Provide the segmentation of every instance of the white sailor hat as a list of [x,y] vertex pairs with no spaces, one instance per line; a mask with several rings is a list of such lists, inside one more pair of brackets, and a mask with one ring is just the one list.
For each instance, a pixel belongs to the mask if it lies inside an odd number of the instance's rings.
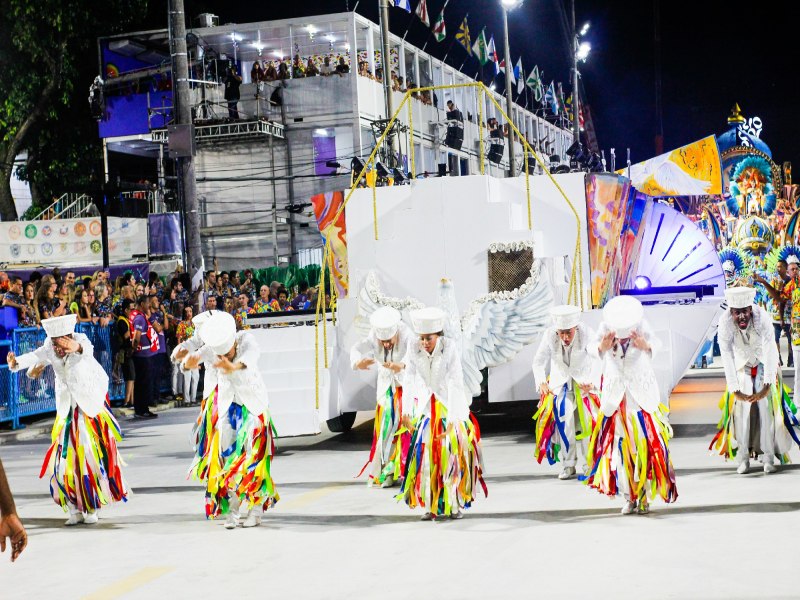
[[796,255],[792,254],[788,256],[786,260],[787,264],[800,264],[800,260]]
[[207,319],[203,321],[199,330],[199,334],[204,344],[208,346],[216,355],[223,355],[228,353],[234,345],[236,336],[236,324],[233,316],[225,312],[219,311],[214,311]]
[[562,305],[551,308],[550,313],[554,325],[557,330],[569,330],[578,325],[580,321],[581,310],[579,307],[571,305]]
[[729,308],[740,309],[745,308],[752,305],[755,299],[756,291],[754,288],[741,286],[742,287],[733,287],[725,289],[725,296]]
[[727,260],[723,262],[722,267],[724,272],[728,272],[733,273],[736,269],[735,264],[732,260]]
[[440,309],[436,307],[428,307],[416,310],[411,313],[411,317],[415,333],[419,335],[438,333],[443,331],[446,317],[445,313]]
[[74,333],[77,320],[77,314],[70,314],[63,316],[45,319],[41,320],[41,323],[48,338],[55,338],[70,335]]
[[192,319],[192,323],[195,327],[196,331],[199,333],[201,326],[209,320],[211,316],[220,311],[214,310],[208,310],[195,315]]
[[643,316],[643,307],[640,301],[632,296],[625,295],[612,298],[603,309],[603,320],[610,330],[614,331],[617,338],[623,339],[629,337],[634,329],[641,323]]
[[400,312],[392,307],[386,306],[378,309],[372,313],[369,320],[377,338],[382,341],[390,340],[394,337],[398,330],[402,318]]

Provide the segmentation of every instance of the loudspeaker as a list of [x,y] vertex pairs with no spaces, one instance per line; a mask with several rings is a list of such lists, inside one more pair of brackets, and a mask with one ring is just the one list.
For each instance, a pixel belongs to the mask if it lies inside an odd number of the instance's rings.
[[184,124],[182,125],[169,125],[168,130],[168,153],[170,158],[190,157],[194,155],[194,128],[192,124]]
[[463,144],[464,135],[463,126],[453,125],[448,125],[445,140],[445,145],[456,150],[460,150]]
[[490,144],[489,150],[487,156],[488,160],[493,163],[498,164],[500,163],[504,155],[505,149],[505,144]]

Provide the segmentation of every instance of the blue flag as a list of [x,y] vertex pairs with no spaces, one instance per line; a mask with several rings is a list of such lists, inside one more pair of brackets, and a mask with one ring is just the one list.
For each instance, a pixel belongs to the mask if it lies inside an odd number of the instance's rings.
[[394,6],[405,10],[410,13],[411,13],[411,9],[410,0],[394,0]]
[[544,102],[546,105],[549,104],[554,115],[558,115],[560,110],[559,101],[555,89],[554,83],[551,80],[551,84],[548,87],[544,97]]

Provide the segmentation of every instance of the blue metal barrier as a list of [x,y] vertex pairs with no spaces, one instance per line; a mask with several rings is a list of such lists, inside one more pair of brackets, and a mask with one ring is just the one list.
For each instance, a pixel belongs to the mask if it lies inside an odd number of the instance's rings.
[[[38,379],[30,379],[25,372],[11,373],[6,364],[0,364],[0,423],[10,421],[14,429],[20,428],[20,418],[43,413],[55,412],[54,375],[52,367],[48,366]],[[85,334],[93,345],[95,357],[109,376],[109,400],[113,402],[124,399],[125,393],[125,384],[119,367],[115,365],[116,354],[112,348],[111,337],[113,324],[103,327],[90,323],[77,324],[76,331]],[[13,330],[10,346],[1,344],[2,362],[5,362],[5,354],[10,350],[18,356],[35,350],[43,345],[46,337],[44,330],[40,328],[19,328]],[[165,376],[160,386],[162,391],[169,390],[170,382],[169,372]]]

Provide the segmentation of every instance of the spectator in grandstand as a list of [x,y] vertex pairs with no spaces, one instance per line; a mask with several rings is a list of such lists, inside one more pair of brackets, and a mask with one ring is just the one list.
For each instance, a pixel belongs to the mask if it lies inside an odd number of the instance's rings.
[[57,296],[61,302],[68,310],[72,311],[72,304],[74,301],[74,296],[69,287],[66,283],[62,281],[62,282],[57,284]]
[[155,371],[154,358],[159,346],[158,334],[147,319],[147,315],[150,305],[150,299],[146,296],[140,296],[137,300],[137,306],[130,314],[130,320],[132,329],[131,334],[134,349],[133,358],[135,375],[134,398],[134,413],[136,418],[154,418],[158,416],[150,411],[150,406],[155,400],[156,381],[153,376]]
[[0,293],[5,293],[9,290],[10,282],[8,274],[4,271],[0,271]]
[[131,314],[135,307],[134,301],[128,298],[123,298],[120,304],[120,314],[114,326],[115,352],[115,372],[119,369],[119,374],[125,383],[125,397],[124,404],[131,407],[134,402],[135,368],[133,357],[133,344],[131,336]]
[[133,302],[135,302],[134,290],[132,286],[125,285],[121,287],[118,298],[112,304],[112,311],[115,315],[119,316],[121,313],[121,303],[126,299],[130,300]]
[[51,272],[51,273],[55,280],[59,285],[63,282],[63,278],[61,274],[60,267],[54,267]]
[[97,323],[99,319],[89,298],[89,290],[84,287],[79,292],[77,298],[77,319],[79,323]]
[[316,65],[311,57],[309,57],[305,70],[305,77],[312,77],[319,76],[320,72]]
[[145,295],[145,287],[143,283],[136,283],[134,287],[134,293],[136,298],[138,298],[144,295]]
[[272,281],[270,285],[270,298],[274,300],[277,300],[278,296],[278,291],[280,287],[283,287],[281,283],[277,281]]
[[29,279],[29,282],[33,283],[35,288],[37,292],[41,281],[43,277],[39,271],[33,271]]
[[277,294],[277,300],[279,307],[279,311],[289,311],[294,310],[288,300],[288,290],[284,287],[279,287]]
[[281,80],[281,81],[285,80],[290,79],[290,73],[288,65],[284,62],[280,62],[278,69],[278,75],[277,80]]
[[158,335],[158,340],[159,346],[155,353],[152,362],[154,369],[153,375],[155,379],[153,387],[153,394],[154,400],[158,400],[161,396],[160,389],[161,382],[165,380],[169,371],[169,356],[167,350],[166,337],[166,333],[170,326],[169,315],[163,311],[158,296],[151,293],[149,311],[147,315],[149,322]]
[[[181,370],[179,364],[173,364],[172,383],[173,392],[177,397],[180,389],[181,394],[180,399],[186,404],[194,404],[196,397],[199,380],[199,370],[186,370],[181,374]],[[179,345],[187,341],[195,334],[195,326],[193,322],[193,310],[192,306],[186,306],[183,311],[183,318],[177,326],[176,331],[176,340]]]
[[320,68],[320,76],[329,76],[335,73],[336,71],[333,65],[331,65],[330,57],[326,56],[323,61],[323,65]]
[[403,94],[406,90],[404,78],[402,76],[398,76],[398,91],[403,92]]
[[235,67],[231,65],[228,68],[224,82],[225,89],[224,96],[228,104],[229,118],[233,120],[239,120],[238,104],[240,97],[240,87],[242,83],[242,77],[237,74]]
[[251,83],[255,85],[257,90],[260,89],[259,85],[262,80],[263,82],[264,74],[260,61],[257,60],[253,62],[252,67],[250,73],[250,77]]
[[268,62],[265,66],[263,74],[263,81],[271,82],[278,80],[278,73],[272,60]]
[[31,325],[23,325],[23,321],[32,316],[35,324],[35,313],[32,306],[28,305],[25,300],[23,292],[23,285],[22,278],[18,276],[11,276],[9,279],[8,291],[2,297],[2,301],[0,305],[4,307],[11,307],[16,309],[19,328]]
[[35,327],[39,325],[36,308],[36,302],[35,298],[36,294],[36,286],[32,283],[29,282],[24,285],[24,293],[23,291],[24,302],[28,309],[23,315],[19,322],[19,327]]
[[300,54],[296,54],[293,61],[292,68],[292,78],[302,78],[306,76],[304,67],[301,59],[299,55]]
[[300,310],[305,308],[308,301],[308,282],[300,280],[298,287],[299,292],[291,302],[291,305],[294,310]]
[[100,326],[107,326],[111,321],[113,316],[111,308],[107,285],[103,283],[98,283],[92,292],[90,289],[90,299],[94,298],[94,307],[99,319]]
[[74,294],[76,283],[76,276],[74,271],[67,271],[64,276],[64,281],[70,288]]
[[350,67],[346,63],[344,57],[339,57],[339,60],[335,70],[336,73],[341,76],[341,75],[346,74],[350,72]]
[[358,74],[363,77],[372,78],[372,75],[368,68],[368,63],[365,61],[359,61]]
[[375,80],[380,83],[384,82],[383,81],[383,68],[381,67],[377,67],[375,71]]
[[240,293],[236,299],[236,304],[232,312],[236,323],[237,330],[249,329],[247,322],[247,316],[249,312],[249,299],[246,293]]
[[209,311],[213,310],[217,310],[218,306],[218,297],[214,294],[210,294],[206,299],[206,310]]
[[[277,301],[270,299],[270,288],[266,285],[262,285],[259,293],[259,297],[255,302],[250,312],[254,314],[261,314],[273,311],[280,307],[277,306]],[[274,308],[273,303],[275,303]]]
[[36,300],[36,306],[38,313],[38,321],[48,318],[66,315],[67,306],[61,303],[60,299],[56,297],[58,285],[52,275],[45,275],[41,280],[38,290]]
[[[221,275],[224,293],[225,297],[235,297],[238,293],[238,289],[231,280],[230,274],[226,272],[222,272]],[[234,275],[237,273],[233,270]]]

